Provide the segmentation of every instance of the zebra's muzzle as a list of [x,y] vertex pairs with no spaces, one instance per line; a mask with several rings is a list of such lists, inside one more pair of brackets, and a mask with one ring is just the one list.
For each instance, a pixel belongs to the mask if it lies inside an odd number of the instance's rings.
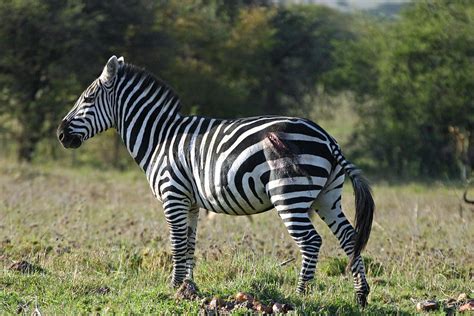
[[81,138],[79,136],[75,135],[69,135],[64,133],[60,133],[58,136],[59,140],[64,147],[65,148],[77,148],[81,146],[82,144]]
[[57,135],[58,139],[63,146],[63,147],[68,148],[76,148],[80,147],[82,143],[82,138],[78,135],[70,134],[68,127],[67,121],[63,120],[58,128],[57,133]]
[[[61,144],[66,148],[77,148],[81,146],[82,142],[80,137],[76,135],[67,135],[63,137],[63,140],[60,139]],[[62,137],[60,136],[65,135],[63,134],[59,136]]]

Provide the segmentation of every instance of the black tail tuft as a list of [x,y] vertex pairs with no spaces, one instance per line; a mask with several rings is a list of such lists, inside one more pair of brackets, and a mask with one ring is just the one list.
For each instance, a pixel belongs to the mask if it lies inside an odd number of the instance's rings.
[[356,234],[354,237],[355,240],[354,251],[351,262],[352,266],[354,260],[360,255],[361,251],[365,248],[370,236],[375,206],[370,187],[366,179],[361,174],[357,174],[350,176],[351,178],[355,194],[355,226]]

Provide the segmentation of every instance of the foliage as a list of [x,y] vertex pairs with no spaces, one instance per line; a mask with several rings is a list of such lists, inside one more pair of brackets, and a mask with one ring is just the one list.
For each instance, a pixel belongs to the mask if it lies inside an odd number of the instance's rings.
[[[218,15],[219,7],[215,4],[207,4],[203,1],[192,1],[170,1],[163,11],[158,11],[157,23],[166,30],[175,45],[169,53],[170,61],[163,71],[157,73],[171,83],[180,96],[184,107],[184,111],[188,113],[226,117],[245,114],[249,109],[241,109],[244,104],[245,95],[240,87],[235,87],[223,78],[225,71],[225,60],[226,56],[222,54],[223,47],[229,35],[230,26],[226,18]],[[147,62],[153,63],[153,59]]]
[[[417,164],[415,172],[432,176],[442,171],[451,173],[455,170],[455,153],[447,147],[451,143],[448,126],[456,126],[465,131],[474,132],[474,77],[474,66],[470,60],[474,55],[474,39],[472,35],[474,12],[474,6],[467,7],[459,4],[446,5],[447,2],[436,2],[430,4],[418,5],[411,10],[406,12],[404,21],[395,27],[391,36],[393,40],[379,65],[380,73],[379,85],[381,100],[386,106],[378,107],[374,112],[378,117],[387,118],[387,125],[375,124],[374,128],[384,134],[385,142],[371,141],[383,152],[387,162],[399,170]],[[386,146],[391,143],[390,149]]]
[[[314,5],[278,5],[266,0],[157,1],[140,0],[110,1],[84,0],[8,0],[0,3],[0,141],[9,140],[17,150],[19,159],[56,159],[64,153],[56,149],[55,130],[60,120],[86,85],[98,75],[105,60],[112,54],[125,56],[126,60],[142,66],[168,81],[181,97],[185,113],[228,118],[264,114],[300,115],[321,120],[321,113],[336,116],[334,133],[344,135],[342,141],[352,145],[350,156],[358,163],[368,162],[377,170],[405,176],[457,177],[460,169],[474,165],[473,39],[474,4],[469,1],[427,0],[408,5],[398,18],[383,19],[361,14],[342,13],[326,7]],[[89,156],[79,160],[122,166],[131,160],[123,157],[110,135],[80,155]],[[343,103],[356,110],[358,117],[345,124],[343,116],[337,121]],[[96,147],[121,156],[90,155]]]
[[58,61],[64,58],[73,45],[72,35],[75,27],[68,22],[75,20],[75,16],[81,8],[75,3],[67,3],[56,1],[41,2],[24,0],[26,1],[5,1],[0,4],[0,18],[2,22],[0,29],[0,63],[2,87],[1,91],[4,102],[0,110],[1,114],[7,114],[18,121],[21,127],[18,137],[20,143],[19,156],[27,160],[31,159],[34,146],[44,135],[44,123],[50,114],[60,109],[58,99],[67,99],[67,94],[63,93],[74,81],[74,77],[67,76]]
[[346,23],[341,23],[349,17],[324,7],[314,6],[294,6],[269,9],[256,8],[241,12],[238,22],[234,28],[234,33],[229,44],[231,51],[228,65],[232,70],[231,75],[247,79],[250,99],[254,106],[260,109],[260,113],[271,114],[289,113],[292,109],[309,105],[304,103],[307,96],[313,93],[323,74],[334,66],[332,57],[333,43],[337,40],[347,39],[351,36]]
[[104,61],[112,54],[123,55],[129,60],[165,78],[181,95],[185,112],[223,117],[231,117],[265,113],[286,113],[289,107],[298,106],[319,79],[320,74],[330,68],[331,39],[343,36],[345,29],[340,20],[341,14],[327,8],[315,6],[282,7],[276,8],[263,1],[181,1],[153,2],[142,0],[112,1],[74,0],[65,1],[47,0],[39,1],[25,0],[10,0],[0,4],[0,16],[3,22],[0,27],[0,42],[1,96],[4,101],[0,113],[19,124],[18,129],[10,130],[17,139],[20,159],[31,160],[40,140],[54,139],[54,131],[62,114],[71,106],[80,90],[98,74]]
[[147,10],[150,6],[147,1],[109,1],[105,2],[72,0],[68,1],[46,0],[40,1],[28,0],[2,1],[0,7],[0,18],[2,22],[0,29],[0,82],[2,86],[0,90],[4,102],[0,108],[0,114],[5,114],[18,122],[19,126],[16,137],[18,142],[18,158],[26,160],[31,160],[37,144],[42,139],[52,137],[64,109],[71,106],[77,96],[80,87],[100,73],[103,56],[110,55],[113,50],[119,53],[126,49],[128,44],[138,48],[134,42],[129,40],[130,33],[134,30],[140,30],[140,26],[147,22]]
[[466,151],[455,147],[453,129],[460,130],[464,138],[461,145],[474,150],[473,137],[467,145],[467,138],[474,133],[474,77],[474,66],[472,62],[474,42],[472,31],[474,27],[474,6],[472,2],[439,0],[418,2],[403,13],[399,20],[391,24],[380,27],[373,25],[360,34],[360,39],[350,42],[350,50],[341,42],[338,52],[341,66],[329,76],[333,83],[337,80],[358,92],[360,96],[369,96],[374,99],[361,109],[363,120],[362,136],[366,144],[364,151],[376,161],[378,166],[384,167],[400,175],[415,175],[436,177],[443,176],[455,176],[459,174],[457,161],[473,165],[474,161],[468,162]]

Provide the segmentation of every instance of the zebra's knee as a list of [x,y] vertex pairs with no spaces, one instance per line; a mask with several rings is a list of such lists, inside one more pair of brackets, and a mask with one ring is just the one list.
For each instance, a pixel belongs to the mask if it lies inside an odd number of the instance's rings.
[[322,246],[322,238],[319,234],[315,232],[314,236],[312,236],[309,238],[309,242],[313,245],[319,248]]

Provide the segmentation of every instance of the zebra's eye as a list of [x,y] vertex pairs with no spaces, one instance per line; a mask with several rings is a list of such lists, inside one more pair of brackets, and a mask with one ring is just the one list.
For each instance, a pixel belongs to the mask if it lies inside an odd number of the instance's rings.
[[90,103],[94,101],[95,97],[93,96],[85,96],[84,98],[84,102]]

